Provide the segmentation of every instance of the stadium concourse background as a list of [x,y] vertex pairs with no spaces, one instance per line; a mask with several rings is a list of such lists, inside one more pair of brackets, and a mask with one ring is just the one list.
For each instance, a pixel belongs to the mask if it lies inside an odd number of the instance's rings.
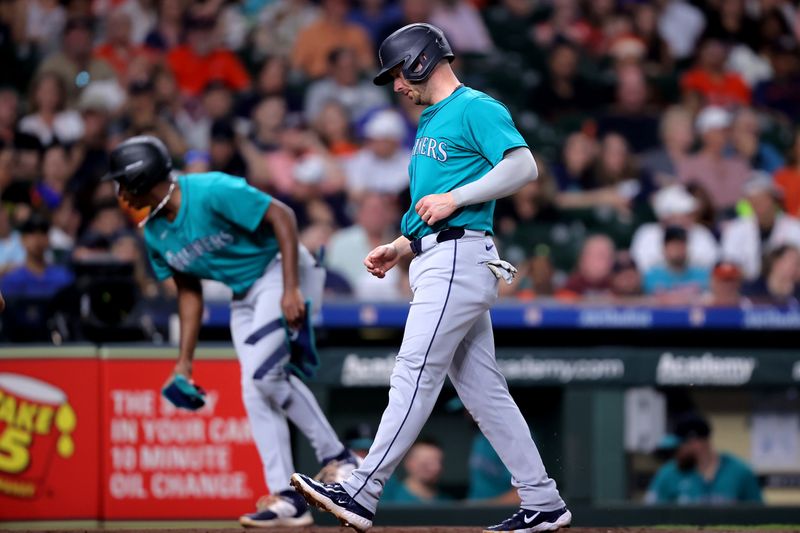
[[[554,478],[562,489],[579,526],[800,523],[800,349],[800,134],[800,9],[792,0],[246,0],[9,0],[0,2],[0,286],[8,305],[0,320],[0,525],[23,521],[215,520],[232,521],[266,491],[240,399],[238,370],[227,329],[229,290],[215,283],[204,283],[206,310],[195,378],[209,390],[209,405],[196,415],[175,411],[158,396],[176,353],[175,286],[154,281],[137,224],[147,215],[119,203],[112,183],[101,183],[110,149],[130,135],[154,134],[165,140],[179,173],[222,171],[241,177],[296,209],[303,243],[326,264],[328,279],[319,335],[323,364],[312,386],[344,438],[368,441],[386,401],[388,377],[410,298],[407,263],[382,280],[371,279],[360,264],[368,249],[397,235],[400,216],[408,206],[408,162],[421,109],[370,82],[380,41],[405,23],[427,21],[442,27],[456,53],[455,70],[462,81],[505,103],[538,160],[539,180],[496,204],[495,225],[498,250],[521,271],[514,284],[500,287],[501,302],[494,311],[499,361]],[[668,506],[644,504],[647,487],[663,460],[662,439],[688,411],[711,421],[713,448],[735,454],[754,470],[762,490],[764,504]],[[443,449],[439,503],[382,505],[376,524],[486,525],[507,515],[509,508],[468,500],[475,429],[447,386],[424,431]],[[304,472],[317,468],[307,444],[297,439],[297,467]]]

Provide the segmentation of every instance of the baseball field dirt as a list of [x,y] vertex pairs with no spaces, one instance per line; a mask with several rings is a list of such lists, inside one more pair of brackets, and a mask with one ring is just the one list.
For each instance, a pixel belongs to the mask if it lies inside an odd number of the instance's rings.
[[[691,533],[695,532],[716,533],[752,533],[760,531],[767,531],[771,533],[797,533],[800,529],[796,526],[777,526],[772,525],[763,527],[755,526],[738,527],[734,526],[714,526],[706,527],[678,526],[599,528],[583,527],[566,529],[564,533]],[[377,527],[370,529],[370,533],[480,533],[481,529],[477,527],[418,526],[420,527]],[[246,531],[253,531],[240,528],[206,528],[184,529],[158,529],[142,528],[138,531],[146,531],[150,533],[242,533]],[[326,527],[294,528],[270,528],[268,533],[353,533],[352,529],[340,527]],[[32,529],[26,531],[47,531],[51,533],[73,533],[80,532],[93,533],[99,531],[109,532],[114,531],[130,533],[138,528],[118,528],[81,529]],[[3,529],[0,523],[0,531],[13,531]],[[17,533],[25,529],[13,529]]]

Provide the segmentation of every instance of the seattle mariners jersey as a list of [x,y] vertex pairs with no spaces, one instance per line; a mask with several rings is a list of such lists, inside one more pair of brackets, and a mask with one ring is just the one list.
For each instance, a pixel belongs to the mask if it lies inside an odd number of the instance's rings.
[[271,227],[260,224],[271,202],[271,196],[252,187],[243,179],[219,172],[181,175],[178,179],[181,192],[181,205],[175,220],[171,222],[165,217],[155,217],[146,224],[144,234],[149,258],[157,278],[163,280],[173,275],[176,270],[201,278],[217,280],[229,286],[235,294],[245,292],[264,272],[268,264],[278,254],[278,244]]
[[462,227],[467,229],[492,232],[493,228],[494,201],[462,207],[450,217],[430,227],[422,221],[415,210],[416,203],[428,194],[445,193],[479,179],[504,158],[505,152],[512,148],[528,146],[517,130],[507,108],[498,101],[479,91],[461,86],[445,99],[429,107],[422,113],[409,167],[411,202],[410,208],[403,217],[401,227],[402,233],[411,240],[450,227]]

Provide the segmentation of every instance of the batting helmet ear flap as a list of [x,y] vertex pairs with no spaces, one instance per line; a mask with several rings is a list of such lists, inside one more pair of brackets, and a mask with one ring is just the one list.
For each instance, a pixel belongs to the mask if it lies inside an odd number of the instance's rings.
[[403,76],[408,80],[414,82],[418,82],[426,80],[443,58],[452,61],[455,56],[443,32],[438,28],[429,24],[411,24],[397,30],[383,41],[378,53],[381,69],[373,81],[377,85],[386,85],[392,81],[391,71],[398,66],[402,67]]

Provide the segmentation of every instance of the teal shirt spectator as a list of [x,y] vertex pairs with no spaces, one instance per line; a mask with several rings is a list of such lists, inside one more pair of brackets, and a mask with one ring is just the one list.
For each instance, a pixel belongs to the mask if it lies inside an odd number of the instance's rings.
[[643,287],[645,294],[655,294],[680,288],[694,286],[700,291],[707,290],[709,285],[710,273],[708,269],[697,267],[689,267],[682,271],[674,271],[663,265],[652,268],[646,272],[643,278]]
[[485,436],[481,433],[477,433],[473,439],[471,451],[469,458],[469,479],[468,500],[484,500],[498,497],[509,491],[512,487],[510,473]]
[[380,499],[382,503],[412,504],[429,504],[439,502],[453,501],[453,498],[438,491],[434,497],[430,499],[423,499],[409,491],[403,482],[399,481],[393,476],[387,481]]
[[452,227],[457,227],[493,233],[494,201],[466,206],[455,211],[450,217],[431,226],[423,222],[415,210],[416,203],[426,195],[444,193],[478,180],[502,160],[506,152],[514,148],[527,146],[523,138],[516,128],[508,110],[503,104],[483,93],[462,85],[446,98],[426,108],[420,118],[409,167],[411,203],[401,222],[401,231],[407,238],[414,239]]
[[646,496],[647,503],[668,504],[728,504],[736,502],[762,502],[761,490],[755,475],[745,463],[730,454],[720,452],[718,470],[712,480],[707,481],[695,470],[685,472],[680,470],[674,460],[661,467],[652,481]]
[[178,179],[181,193],[181,205],[173,222],[162,216],[153,218],[145,225],[144,236],[150,261],[157,280],[163,280],[172,276],[176,270],[199,278],[219,281],[228,285],[235,294],[245,292],[264,272],[269,263],[276,257],[279,247],[272,227],[261,223],[272,199],[269,195],[252,187],[243,179],[219,172],[181,175]]

